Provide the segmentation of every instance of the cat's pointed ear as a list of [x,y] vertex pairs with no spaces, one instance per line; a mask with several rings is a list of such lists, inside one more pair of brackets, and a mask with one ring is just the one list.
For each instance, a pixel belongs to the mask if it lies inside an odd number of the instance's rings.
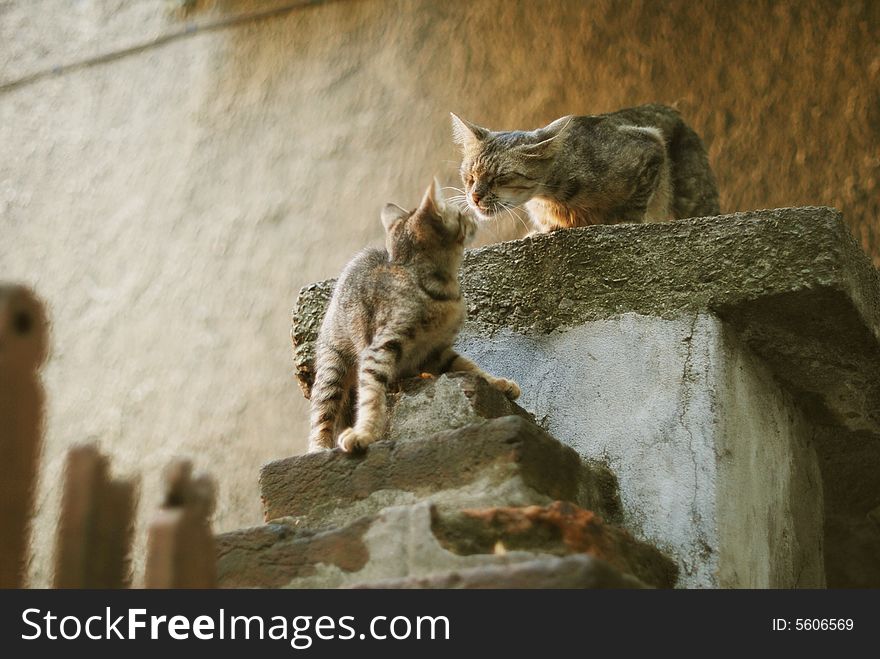
[[426,191],[419,206],[419,210],[427,211],[437,215],[442,215],[445,204],[440,184],[436,177],[434,177],[431,184]]
[[488,130],[465,120],[451,112],[453,138],[455,142],[464,148],[470,148],[482,142],[489,134]]
[[381,212],[381,220],[384,228],[387,232],[394,223],[409,216],[410,212],[392,203],[388,203],[383,208]]
[[543,141],[548,139],[552,139],[564,133],[570,125],[573,119],[573,115],[566,115],[552,122],[546,126],[536,131],[539,141]]
[[445,210],[446,201],[443,192],[443,188],[439,180],[435,175],[432,179],[432,195],[436,208],[441,211]]
[[556,120],[544,127],[534,131],[535,138],[535,142],[520,147],[520,152],[524,155],[532,157],[543,158],[549,157],[554,154],[564,141],[564,135],[571,124],[573,116],[567,115]]

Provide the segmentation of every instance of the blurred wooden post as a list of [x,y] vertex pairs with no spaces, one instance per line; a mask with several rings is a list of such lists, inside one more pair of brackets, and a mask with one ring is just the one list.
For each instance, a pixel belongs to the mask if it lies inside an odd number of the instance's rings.
[[129,559],[134,522],[134,513],[136,494],[133,481],[110,480],[108,460],[92,445],[73,447],[68,451],[63,496],[56,545],[55,588],[126,588],[129,584]]
[[42,436],[43,393],[38,371],[46,356],[48,339],[46,317],[41,304],[29,290],[21,286],[0,285],[0,588],[15,588],[23,586],[34,494]]
[[192,464],[183,460],[172,463],[168,468],[165,477],[166,485],[165,502],[149,527],[145,581],[146,588],[216,588],[216,553],[209,519],[214,509],[214,483],[208,476],[192,477]]

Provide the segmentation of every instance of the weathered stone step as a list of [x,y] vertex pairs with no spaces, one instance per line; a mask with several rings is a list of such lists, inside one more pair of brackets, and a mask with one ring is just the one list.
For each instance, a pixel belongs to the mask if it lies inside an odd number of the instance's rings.
[[453,570],[422,577],[411,577],[379,580],[351,586],[360,589],[637,589],[646,588],[645,584],[631,575],[619,572],[605,562],[592,556],[580,554],[563,557],[547,556],[519,563],[506,565],[489,565],[461,570]]
[[[548,580],[559,583],[571,578],[571,587],[583,587],[592,581],[611,587],[633,587],[640,583],[660,587],[672,587],[677,577],[674,563],[650,545],[637,541],[626,532],[604,522],[591,512],[565,502],[555,502],[551,505],[446,511],[426,503],[387,508],[377,515],[363,517],[341,528],[319,531],[301,529],[281,522],[217,536],[219,584],[224,587],[338,587],[400,583],[404,587],[443,587],[459,578],[459,587],[486,587],[497,577],[496,587],[530,578],[536,587]],[[553,562],[551,558],[575,554],[587,555],[599,563],[571,565]],[[537,560],[544,561],[527,568],[519,565]]]
[[614,525],[606,523],[595,513],[566,502],[557,501],[547,506],[499,507],[453,511],[443,515],[436,515],[433,530],[441,545],[459,555],[485,554],[494,551],[530,551],[564,556],[573,553],[585,553],[602,560],[620,571],[630,573],[652,586],[671,587],[676,581],[678,569],[674,562],[649,544],[636,540],[626,531]]
[[428,434],[458,428],[478,421],[514,415],[534,422],[531,415],[480,376],[465,372],[454,372],[435,377],[420,377],[407,379],[396,383],[387,397],[388,417],[384,439],[396,440],[423,437]]
[[267,464],[261,471],[260,481],[265,520],[292,516],[302,527],[325,528],[342,525],[391,505],[409,504],[428,499],[443,507],[517,506],[548,503],[554,500],[575,502],[612,520],[619,511],[614,476],[602,466],[585,464],[575,451],[554,439],[536,425],[518,416],[507,416],[420,438],[403,441],[377,440],[364,454],[346,454],[337,449],[293,457]]
[[441,375],[437,378],[413,378],[399,382],[397,391],[388,395],[389,419],[385,439],[396,440],[418,438],[437,432],[458,428],[475,422],[507,416],[518,416],[533,422],[534,417],[481,377],[471,373],[455,372]]

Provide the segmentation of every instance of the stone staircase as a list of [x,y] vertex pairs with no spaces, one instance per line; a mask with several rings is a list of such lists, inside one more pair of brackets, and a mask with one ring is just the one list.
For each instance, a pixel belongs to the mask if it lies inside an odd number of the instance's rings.
[[603,465],[589,464],[537,426],[523,410],[473,375],[453,374],[404,382],[399,393],[391,394],[388,438],[372,444],[365,454],[349,455],[336,450],[289,458],[268,464],[262,469],[260,483],[267,525],[217,536],[219,586],[235,587],[670,587],[676,582],[676,565],[651,545],[637,540],[613,523],[620,509],[614,477]]
[[[248,587],[705,587],[794,588],[880,586],[880,330],[880,274],[861,251],[834,208],[804,207],[641,225],[614,225],[562,231],[466,252],[461,283],[470,316],[455,346],[491,373],[517,381],[523,392],[518,407],[480,380],[459,374],[406,382],[388,399],[391,411],[387,437],[356,457],[330,451],[266,464],[260,477],[267,526],[218,536],[220,585]],[[295,374],[306,398],[312,383],[315,338],[334,282],[325,280],[300,291],[292,322]]]

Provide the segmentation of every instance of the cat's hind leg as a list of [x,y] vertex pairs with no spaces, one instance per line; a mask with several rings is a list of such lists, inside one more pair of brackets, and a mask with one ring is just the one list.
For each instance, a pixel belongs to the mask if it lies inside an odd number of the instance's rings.
[[622,126],[618,129],[629,136],[639,146],[626,152],[632,157],[630,164],[634,172],[632,192],[626,201],[615,213],[618,221],[635,222],[645,222],[666,220],[671,218],[671,191],[669,163],[664,138],[659,129],[651,127]]
[[504,393],[511,400],[517,399],[521,393],[519,386],[514,381],[493,376],[482,369],[469,359],[459,354],[452,348],[448,347],[438,356],[437,369],[438,374],[449,372],[471,372],[485,379],[490,385]]
[[338,446],[347,452],[364,449],[384,432],[386,423],[387,403],[386,397],[389,383],[395,380],[403,349],[401,340],[388,336],[380,336],[362,353],[358,374],[356,418],[354,426],[343,431],[338,438]]

